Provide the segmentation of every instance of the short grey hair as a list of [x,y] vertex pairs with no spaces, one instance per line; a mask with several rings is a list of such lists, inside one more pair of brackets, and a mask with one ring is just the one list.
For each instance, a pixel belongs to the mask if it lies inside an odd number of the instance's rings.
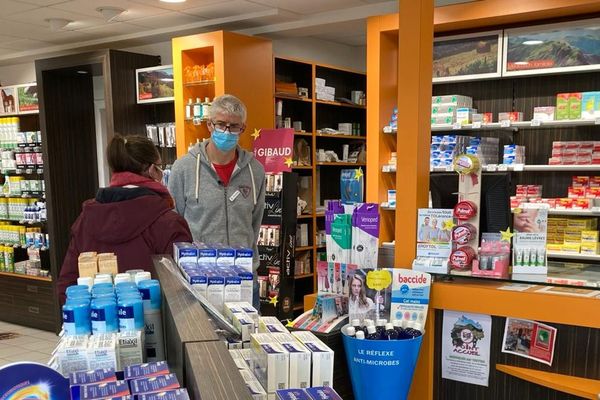
[[247,115],[247,111],[246,107],[242,101],[238,98],[229,94],[225,94],[214,98],[211,106],[209,110],[209,117],[212,121],[218,113],[223,113],[230,116],[238,116],[242,119],[242,124],[246,122]]

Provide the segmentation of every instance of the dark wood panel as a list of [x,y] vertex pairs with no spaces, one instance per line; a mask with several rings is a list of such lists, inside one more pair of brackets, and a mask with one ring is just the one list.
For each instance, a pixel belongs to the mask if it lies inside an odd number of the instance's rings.
[[490,358],[490,375],[489,388],[448,380],[441,378],[441,349],[443,311],[436,311],[435,345],[436,349],[434,371],[435,369],[434,399],[467,399],[471,400],[504,399],[535,400],[574,400],[579,398],[524,381],[495,370],[496,364],[504,364],[587,378],[594,379],[600,379],[600,364],[597,359],[600,352],[600,329],[585,328],[558,324],[548,324],[558,329],[554,359],[551,367],[525,358],[501,352],[505,321],[504,317],[493,316]]
[[228,351],[222,342],[187,343],[185,347],[186,359],[186,368],[185,383],[192,399],[213,400],[227,399],[232,400],[251,400],[252,397]]
[[[136,99],[136,83],[135,70],[138,68],[150,67],[160,65],[160,57],[114,50],[109,50],[109,75],[105,80],[110,83],[109,89],[110,91],[109,97],[113,112],[113,122],[112,126],[113,130],[109,129],[108,133],[110,137],[117,133],[124,135],[145,135],[145,125],[153,121],[153,110],[151,106],[143,105],[138,105]],[[108,109],[110,103],[106,102]]]

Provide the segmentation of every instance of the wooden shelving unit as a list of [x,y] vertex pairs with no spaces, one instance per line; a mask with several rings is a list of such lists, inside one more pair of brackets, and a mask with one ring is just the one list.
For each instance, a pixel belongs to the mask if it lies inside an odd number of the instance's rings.
[[[297,280],[301,278],[301,282],[296,282],[296,303],[300,304],[304,295],[316,291],[315,267],[319,251],[324,251],[324,246],[317,246],[316,239],[318,230],[324,230],[324,214],[317,212],[318,207],[324,205],[323,200],[340,199],[340,187],[339,180],[341,168],[367,168],[364,159],[356,163],[342,162],[317,162],[317,149],[334,150],[342,159],[342,146],[347,144],[351,147],[365,145],[367,140],[366,131],[366,106],[336,100],[340,98],[350,99],[352,90],[366,91],[366,77],[364,73],[306,61],[275,57],[274,68],[276,80],[287,83],[296,83],[296,86],[308,89],[308,97],[300,97],[293,93],[274,92],[273,97],[276,112],[280,101],[282,110],[281,118],[276,117],[276,125],[282,123],[285,118],[300,122],[303,132],[295,132],[295,141],[304,140],[310,148],[311,166],[292,166],[293,171],[299,173],[299,183],[303,180],[309,187],[303,191],[301,182],[298,195],[308,202],[309,215],[298,216],[298,224],[308,224],[309,246],[297,247],[295,252],[311,252],[311,273],[296,276]],[[336,101],[317,100],[315,78],[325,78],[326,85],[335,87]],[[359,135],[326,134],[319,131],[326,128],[338,129],[338,123],[349,123],[358,124]],[[299,305],[296,310],[301,310]],[[312,280],[307,279],[312,276]]]
[[[247,107],[248,115],[245,132],[240,139],[240,146],[252,152],[252,138],[250,134],[255,129],[272,127],[274,117],[272,105],[273,82],[272,57],[272,45],[270,40],[222,31],[218,31],[175,38],[172,41],[174,81],[175,83],[175,115],[177,142],[177,156],[180,157],[187,153],[189,145],[209,137],[206,121],[196,125],[185,122],[185,106],[189,99],[204,98],[208,97],[211,101],[214,97],[226,94],[233,94],[241,99]],[[186,68],[210,64],[214,63],[214,79],[186,83],[185,74]]]

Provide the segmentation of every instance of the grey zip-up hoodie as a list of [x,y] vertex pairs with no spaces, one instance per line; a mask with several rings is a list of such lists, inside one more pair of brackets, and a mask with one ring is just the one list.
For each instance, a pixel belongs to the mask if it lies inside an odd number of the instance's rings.
[[222,244],[232,246],[242,246],[254,249],[254,272],[258,267],[258,255],[257,240],[263,216],[265,197],[265,174],[263,166],[254,158],[253,154],[238,146],[238,159],[227,187],[223,185],[207,155],[206,146],[210,141],[206,140],[194,146],[188,153],[173,164],[168,186],[175,201],[176,211],[186,219],[195,241],[211,244]]

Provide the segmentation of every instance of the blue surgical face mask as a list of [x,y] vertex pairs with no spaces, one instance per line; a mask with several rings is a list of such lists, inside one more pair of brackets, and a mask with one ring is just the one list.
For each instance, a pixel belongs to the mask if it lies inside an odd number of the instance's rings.
[[211,135],[211,140],[218,150],[222,152],[229,152],[237,146],[239,139],[239,135],[231,134],[225,131],[214,129]]

